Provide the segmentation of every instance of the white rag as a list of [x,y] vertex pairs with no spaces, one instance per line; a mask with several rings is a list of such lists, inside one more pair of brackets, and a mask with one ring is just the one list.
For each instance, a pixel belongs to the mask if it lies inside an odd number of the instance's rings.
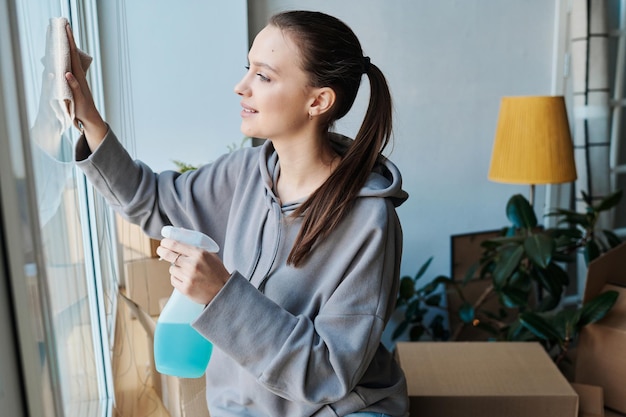
[[[65,17],[50,18],[47,30],[45,55],[41,61],[44,67],[42,75],[42,87],[37,115],[31,130],[31,138],[34,142],[33,151],[33,164],[35,173],[40,222],[42,227],[55,215],[61,203],[63,192],[72,173],[73,165],[72,145],[68,139],[63,140],[63,133],[72,126],[75,115],[75,109],[73,95],[65,76],[66,72],[72,72],[68,37],[66,30],[68,21]],[[86,71],[91,63],[92,57],[78,49],[82,68]]]
[[[42,61],[44,65],[44,72],[52,83],[52,87],[48,98],[59,120],[64,120],[64,130],[71,126],[75,117],[73,95],[69,85],[65,77],[65,74],[72,71],[69,45],[69,41],[67,36],[66,27],[69,23],[66,17],[50,18],[46,38],[46,50],[45,55]],[[81,66],[86,72],[93,58],[78,48]]]

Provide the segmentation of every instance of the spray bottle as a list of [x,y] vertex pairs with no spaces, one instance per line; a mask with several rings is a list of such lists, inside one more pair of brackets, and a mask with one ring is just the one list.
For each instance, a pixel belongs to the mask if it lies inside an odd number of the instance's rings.
[[[178,291],[174,289],[157,322],[154,337],[154,351],[156,368],[159,373],[186,378],[198,378],[204,374],[212,352],[212,344],[190,325],[203,311],[204,305],[194,302]],[[210,238],[201,232],[170,226],[164,226],[161,233],[164,237],[173,239],[186,244],[195,246],[214,253],[219,252],[219,246]]]

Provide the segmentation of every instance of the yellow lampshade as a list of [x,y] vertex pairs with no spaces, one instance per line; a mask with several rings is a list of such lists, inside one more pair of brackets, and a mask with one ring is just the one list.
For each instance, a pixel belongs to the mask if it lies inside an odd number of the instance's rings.
[[560,96],[522,96],[502,98],[488,178],[493,181],[520,184],[545,184],[571,182],[577,178],[572,141],[564,99]]

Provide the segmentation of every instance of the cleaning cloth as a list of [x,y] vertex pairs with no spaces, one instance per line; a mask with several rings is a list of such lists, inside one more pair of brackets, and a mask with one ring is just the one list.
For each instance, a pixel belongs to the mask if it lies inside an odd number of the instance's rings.
[[[46,33],[45,55],[41,60],[43,66],[41,92],[37,115],[30,131],[33,144],[33,163],[35,174],[40,220],[41,226],[45,225],[56,212],[61,202],[63,192],[72,173],[73,163],[72,142],[62,134],[72,126],[75,115],[73,94],[65,77],[66,72],[72,72],[68,36],[65,28],[69,21],[64,17],[50,18]],[[81,67],[86,71],[91,63],[93,58],[79,49]]]
[[[72,123],[75,115],[74,108],[73,94],[65,77],[65,73],[72,71],[71,64],[69,42],[66,31],[66,27],[69,22],[65,17],[50,18],[46,38],[46,51],[43,59],[44,71],[51,83],[48,99],[51,101],[51,105],[58,119],[63,121],[63,130],[67,129]],[[87,70],[92,61],[92,57],[79,49],[80,63],[83,70]]]

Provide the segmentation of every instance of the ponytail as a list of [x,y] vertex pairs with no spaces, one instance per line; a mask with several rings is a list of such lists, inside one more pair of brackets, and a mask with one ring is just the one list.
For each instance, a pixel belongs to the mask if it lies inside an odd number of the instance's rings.
[[392,130],[392,103],[386,79],[377,66],[368,62],[366,72],[370,80],[370,100],[364,120],[353,142],[342,157],[341,161],[336,169],[329,177],[293,214],[293,216],[303,216],[302,225],[288,258],[287,262],[297,267],[302,265],[316,242],[324,239],[335,229],[353,206],[355,199],[371,173],[380,154],[390,141]]
[[336,95],[335,104],[325,116],[326,130],[330,130],[335,121],[343,117],[351,108],[357,95],[363,74],[367,74],[370,82],[370,99],[364,120],[354,140],[348,148],[334,172],[327,179],[291,216],[303,218],[301,227],[287,260],[288,264],[298,267],[304,263],[316,243],[329,236],[346,216],[373,169],[380,154],[390,141],[392,129],[392,105],[388,85],[380,69],[364,56],[359,40],[351,29],[339,19],[320,12],[306,11],[288,11],[271,16],[269,23],[289,35],[299,48],[302,69],[308,74],[311,85],[315,87],[331,87]]

